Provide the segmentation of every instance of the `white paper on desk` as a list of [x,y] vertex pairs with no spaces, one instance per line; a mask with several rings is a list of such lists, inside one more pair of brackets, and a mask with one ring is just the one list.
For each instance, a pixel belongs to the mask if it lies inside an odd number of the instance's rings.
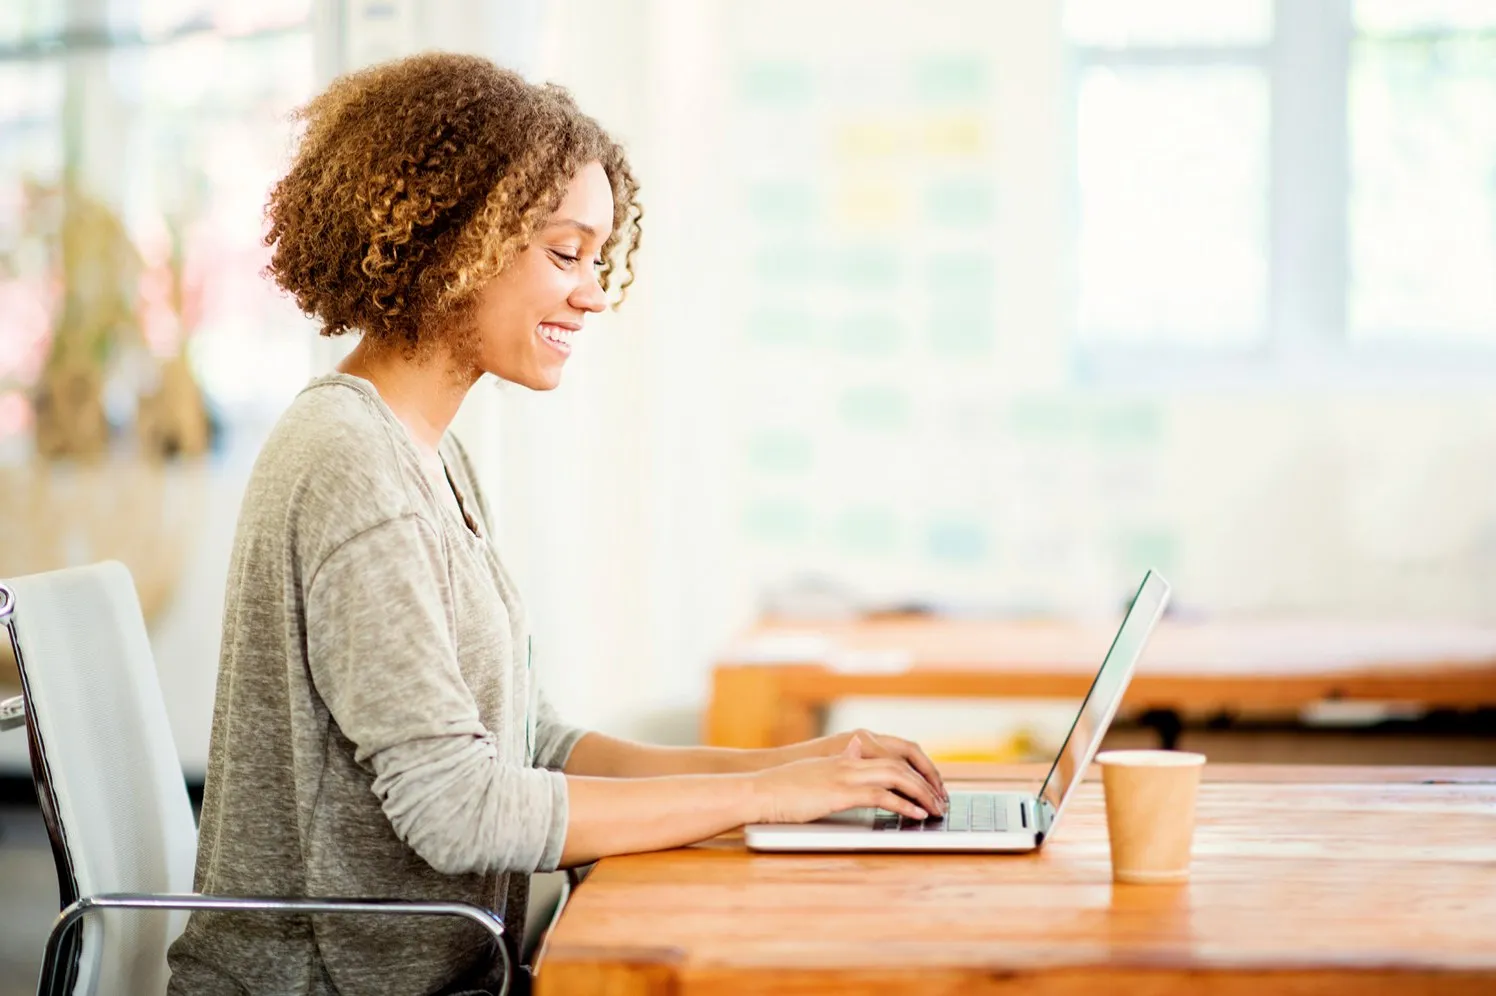
[[913,656],[906,651],[894,649],[862,650],[841,647],[825,633],[797,633],[769,634],[751,639],[731,649],[726,661],[733,664],[764,665],[805,663],[822,664],[835,671],[850,673],[895,673],[905,671],[913,665]]
[[815,632],[768,634],[750,639],[732,648],[727,656],[728,663],[741,664],[824,663],[830,660],[838,650],[833,641],[824,634]]
[[828,667],[839,672],[856,673],[898,673],[908,670],[914,663],[912,655],[906,651],[894,649],[878,650],[864,650],[838,649],[825,660]]

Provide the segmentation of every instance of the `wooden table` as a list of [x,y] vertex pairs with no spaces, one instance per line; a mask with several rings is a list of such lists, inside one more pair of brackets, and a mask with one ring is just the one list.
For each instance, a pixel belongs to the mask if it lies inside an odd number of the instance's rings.
[[[604,859],[578,889],[548,941],[540,966],[540,996],[849,993],[1026,994],[1351,993],[1496,993],[1496,769],[1347,768],[1214,765],[1202,784],[1192,880],[1182,885],[1114,885],[1111,881],[1100,786],[1089,779],[1050,842],[1031,855],[771,855],[746,852],[739,835],[727,835],[689,849]],[[987,769],[982,784],[1007,787],[1038,769]]]
[[[896,617],[821,623],[766,620],[725,651],[715,669],[703,740],[715,746],[772,747],[819,735],[821,710],[846,697],[1056,698],[1078,701],[1085,693],[1115,632],[1116,621],[1092,625],[920,617]],[[1294,713],[1323,700],[1404,703],[1421,709],[1496,707],[1496,628],[1362,623],[1352,625],[1307,622],[1193,623],[1164,620],[1157,628],[1132,681],[1123,707],[1134,715],[1271,711]]]

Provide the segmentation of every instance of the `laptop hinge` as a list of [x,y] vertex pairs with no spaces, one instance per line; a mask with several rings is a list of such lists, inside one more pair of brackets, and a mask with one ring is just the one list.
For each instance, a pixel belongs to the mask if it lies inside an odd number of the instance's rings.
[[1033,818],[1036,843],[1042,843],[1048,834],[1053,823],[1052,809],[1040,796],[1029,799]]

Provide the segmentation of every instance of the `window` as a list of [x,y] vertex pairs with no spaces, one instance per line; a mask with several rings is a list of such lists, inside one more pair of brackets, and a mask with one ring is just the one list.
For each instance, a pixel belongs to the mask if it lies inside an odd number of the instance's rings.
[[[309,334],[295,307],[262,279],[261,208],[288,151],[286,114],[312,90],[310,0],[276,0],[249,5],[223,0],[142,0],[126,13],[92,4],[71,5],[25,0],[0,13],[0,308],[7,314],[0,358],[0,463],[20,462],[36,424],[35,404],[48,364],[59,360],[63,324],[78,341],[93,335],[89,364],[101,369],[102,401],[113,434],[130,422],[137,398],[153,391],[158,366],[181,353],[202,390],[216,429],[267,422],[310,374]],[[88,269],[101,261],[107,279]]]
[[1496,355],[1496,7],[1480,0],[1252,0],[1200,4],[1182,0],[1070,0],[1065,25],[1075,64],[1077,340],[1081,366],[1092,374],[1198,362],[1264,372],[1330,372],[1383,365],[1432,369]]
[[1350,56],[1348,138],[1350,171],[1348,339],[1353,346],[1389,343],[1496,344],[1496,88],[1496,8],[1491,3],[1360,0]]
[[[287,113],[312,90],[310,0],[141,0],[132,4],[11,0],[0,18],[0,351],[0,577],[113,558],[130,567],[147,621],[153,624],[169,610],[210,622],[217,603],[199,604],[187,579],[220,571],[230,539],[217,518],[236,503],[254,451],[269,424],[310,375],[312,336],[294,305],[262,278],[261,209],[289,151]],[[183,625],[172,645],[183,661],[212,653],[213,628]],[[197,636],[209,645],[187,650]]]

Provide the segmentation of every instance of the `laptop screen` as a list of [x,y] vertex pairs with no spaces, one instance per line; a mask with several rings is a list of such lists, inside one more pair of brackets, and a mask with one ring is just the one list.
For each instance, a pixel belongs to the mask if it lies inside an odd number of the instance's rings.
[[1081,706],[1076,719],[1039,793],[1039,799],[1048,811],[1039,826],[1048,829],[1097,750],[1114,715],[1130,680],[1134,665],[1168,598],[1169,587],[1162,577],[1150,571],[1146,575]]

